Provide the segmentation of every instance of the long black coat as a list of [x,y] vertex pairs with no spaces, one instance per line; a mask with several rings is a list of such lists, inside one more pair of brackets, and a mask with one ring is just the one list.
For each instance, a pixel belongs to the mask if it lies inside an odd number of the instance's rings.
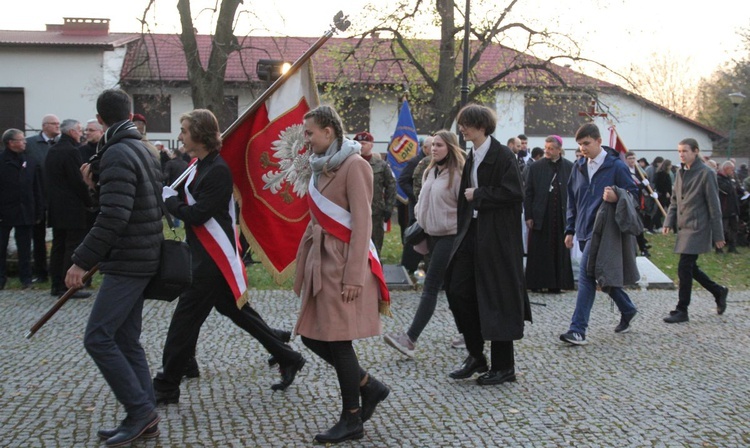
[[[570,253],[564,245],[565,220],[567,203],[567,184],[573,166],[572,162],[561,157],[555,165],[550,159],[543,158],[526,167],[526,176],[524,206],[526,220],[533,219],[533,227],[530,231],[527,254],[526,273],[527,287],[531,289],[554,288],[571,290],[574,286]],[[556,188],[555,193],[551,193],[551,186]]]
[[465,197],[465,190],[470,187],[474,153],[470,154],[465,164],[461,180],[458,205],[458,228],[449,264],[447,280],[449,284],[453,259],[471,224],[474,209],[478,210],[477,229],[477,246],[475,255],[476,285],[482,335],[485,340],[502,341],[522,339],[524,329],[524,320],[532,321],[531,312],[524,279],[521,211],[523,199],[523,190],[521,176],[516,157],[511,150],[491,137],[491,145],[477,171],[478,187],[474,192],[474,199],[470,204]]
[[63,134],[57,144],[51,147],[46,157],[44,171],[45,183],[48,188],[47,201],[48,219],[47,223],[49,227],[61,229],[88,229],[87,207],[91,206],[93,202],[88,192],[88,188],[83,179],[79,169],[82,164],[81,154],[73,138],[67,135]]
[[18,153],[5,149],[0,155],[0,225],[9,227],[32,225],[38,221],[43,216],[42,182],[41,170],[35,159],[24,152]]

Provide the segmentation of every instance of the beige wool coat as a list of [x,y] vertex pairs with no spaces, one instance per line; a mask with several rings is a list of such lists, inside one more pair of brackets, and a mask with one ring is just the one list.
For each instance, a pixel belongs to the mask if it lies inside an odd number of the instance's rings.
[[[377,280],[370,270],[368,256],[371,228],[371,204],[373,193],[373,174],[369,163],[356,153],[346,159],[335,172],[320,175],[317,188],[323,196],[352,213],[352,231],[350,243],[345,243],[325,231],[313,215],[301,240],[296,259],[295,293],[301,298],[302,304],[294,333],[313,339],[324,341],[346,341],[381,335],[381,324],[378,310],[379,290]],[[342,299],[342,289],[344,284],[362,286],[362,293],[355,301],[346,304]]]

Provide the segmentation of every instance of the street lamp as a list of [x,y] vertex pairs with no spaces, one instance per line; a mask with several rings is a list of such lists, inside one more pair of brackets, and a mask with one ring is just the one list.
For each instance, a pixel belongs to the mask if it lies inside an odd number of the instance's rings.
[[729,141],[727,153],[727,159],[731,158],[732,149],[732,145],[735,131],[736,120],[738,111],[738,107],[744,100],[747,97],[740,92],[735,92],[728,95],[731,102],[733,106],[732,121],[731,125]]

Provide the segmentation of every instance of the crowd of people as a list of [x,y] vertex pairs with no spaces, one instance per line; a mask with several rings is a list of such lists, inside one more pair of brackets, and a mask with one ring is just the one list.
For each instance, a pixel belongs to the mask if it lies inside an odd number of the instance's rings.
[[[5,286],[5,248],[13,228],[19,251],[19,277],[24,288],[50,278],[52,295],[84,287],[84,274],[96,266],[104,276],[85,329],[84,346],[127,415],[117,427],[97,431],[108,447],[159,435],[157,406],[179,403],[182,377],[199,375],[195,355],[201,326],[213,308],[258,340],[279,367],[280,381],[271,386],[273,390],[289,389],[306,362],[304,356],[287,345],[292,335],[299,335],[305,347],[335,369],[342,407],[335,425],[315,435],[316,443],[334,443],[364,437],[364,425],[392,390],[360,364],[353,340],[381,336],[380,314],[390,314],[390,298],[379,257],[383,242],[383,228],[395,207],[397,183],[408,197],[407,222],[417,222],[427,236],[419,248],[404,247],[403,264],[412,273],[424,262],[426,273],[418,308],[408,328],[383,335],[383,342],[411,358],[435,310],[440,289],[444,290],[459,336],[451,345],[465,349],[465,359],[446,376],[459,381],[476,377],[477,386],[490,386],[517,381],[515,341],[522,339],[532,315],[528,291],[556,294],[574,289],[572,252],[580,254],[577,297],[568,330],[558,338],[566,345],[586,345],[589,319],[598,287],[611,297],[621,314],[615,333],[628,333],[638,310],[624,288],[640,279],[635,257],[648,254],[648,232],[676,233],[679,284],[677,307],[663,319],[668,323],[687,322],[694,278],[715,297],[717,314],[725,313],[729,289],[711,280],[697,265],[698,255],[712,250],[736,252],[741,240],[744,166],[736,174],[731,160],[714,169],[701,157],[697,141],[687,138],[678,143],[679,168],[658,157],[651,165],[631,152],[621,156],[603,144],[598,126],[587,122],[576,131],[576,162],[565,159],[562,136],[545,137],[544,148],[528,149],[526,136],[511,137],[505,146],[494,137],[498,119],[491,108],[470,103],[457,113],[457,129],[471,149],[461,150],[456,133],[443,129],[422,140],[419,152],[395,180],[388,164],[372,151],[374,137],[365,130],[348,139],[342,118],[331,106],[319,106],[304,115],[304,141],[310,151],[309,223],[299,244],[293,290],[302,301],[293,331],[271,328],[245,300],[247,280],[238,241],[231,172],[221,155],[221,136],[215,115],[200,108],[179,117],[183,156],[145,138],[145,118],[131,114],[132,101],[124,91],[106,90],[98,97],[96,118],[85,123],[45,115],[41,134],[26,138],[17,128],[4,131],[0,188],[0,286]],[[153,378],[140,341],[145,287],[158,268],[162,229],[162,206],[184,223],[193,261],[193,285],[179,297],[163,347],[162,368]],[[48,270],[43,243],[37,263],[37,227],[54,229]],[[179,187],[170,185],[187,168],[187,159],[193,159],[196,167]]]

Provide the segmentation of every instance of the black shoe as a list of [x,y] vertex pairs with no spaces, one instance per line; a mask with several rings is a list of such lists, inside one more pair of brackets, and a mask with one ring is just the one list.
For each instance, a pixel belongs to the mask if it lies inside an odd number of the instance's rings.
[[280,390],[284,390],[290,386],[293,382],[297,374],[302,368],[306,362],[304,357],[300,356],[299,360],[287,366],[280,366],[279,370],[281,374],[281,382],[279,383],[273,384],[271,388],[275,391]]
[[720,316],[725,312],[727,305],[727,299],[729,290],[728,287],[722,287],[721,292],[716,296],[717,312]]
[[[98,438],[105,440],[110,438],[117,434],[122,428],[125,424],[125,421],[123,421],[120,426],[114,429],[101,429],[97,431]],[[154,438],[159,436],[160,432],[157,424],[148,428],[144,431],[141,437],[145,439],[149,439]]]
[[198,365],[195,357],[191,356],[189,358],[184,371],[183,376],[187,378],[196,378],[200,377],[200,373]]
[[175,404],[179,403],[180,392],[179,388],[172,390],[162,390],[154,389],[155,396],[157,405],[165,404],[163,405]]
[[637,310],[631,314],[622,314],[620,322],[615,329],[615,333],[626,333],[630,331],[630,324],[637,314]]
[[130,444],[132,442],[140,437],[150,428],[157,425],[160,420],[158,413],[154,410],[148,416],[138,419],[126,418],[123,424],[115,435],[107,439],[105,443],[107,447],[116,447]]
[[48,277],[44,276],[40,276],[38,277],[34,277],[32,278],[32,282],[33,284],[44,283],[48,282]]
[[276,357],[272,355],[266,360],[270,368],[278,364],[278,361]]
[[353,413],[346,410],[342,411],[340,419],[334,426],[327,431],[316,435],[314,439],[318,443],[333,444],[349,440],[361,439],[364,435],[363,424],[361,417],[362,412],[361,409]]
[[650,258],[651,256],[650,252],[648,250],[645,250],[641,251],[641,256],[645,257]]
[[516,382],[515,368],[510,368],[510,369],[499,371],[491,370],[485,373],[477,378],[477,384],[482,385],[495,385],[504,383],[509,382]]
[[360,388],[360,390],[362,405],[361,412],[362,410],[361,418],[363,423],[369,420],[373,414],[377,405],[388,397],[390,390],[386,385],[372,377],[372,375],[368,374],[368,380],[366,384]]
[[548,293],[553,294],[561,294],[561,289],[559,288],[549,288],[548,291]]
[[674,312],[670,312],[669,316],[663,319],[665,323],[677,323],[688,322],[689,320],[688,312],[680,310],[674,310]]
[[459,369],[449,373],[449,376],[454,379],[465,379],[471,377],[475,373],[482,373],[487,372],[488,368],[487,362],[485,358],[477,359],[470,355],[465,360]]

